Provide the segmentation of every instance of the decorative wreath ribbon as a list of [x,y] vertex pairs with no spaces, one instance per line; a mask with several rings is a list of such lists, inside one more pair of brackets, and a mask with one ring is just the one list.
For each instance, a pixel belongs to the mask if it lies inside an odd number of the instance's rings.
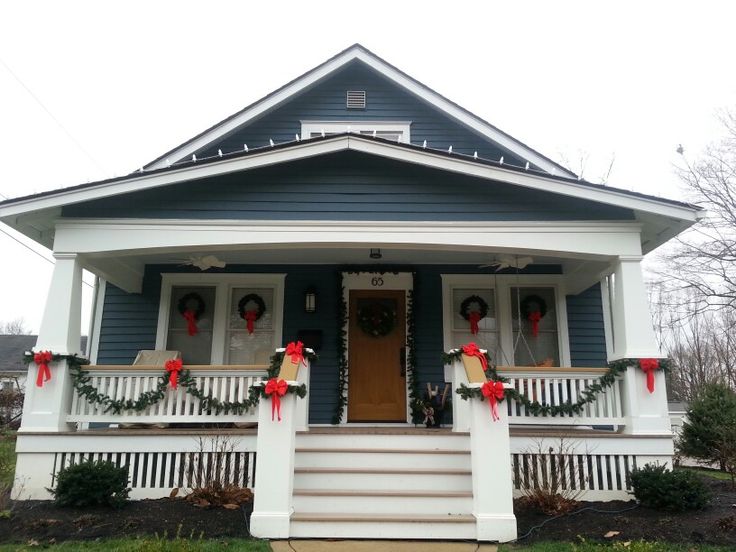
[[165,366],[166,371],[169,373],[169,383],[173,389],[177,389],[178,381],[178,373],[182,370],[183,364],[182,359],[174,359],[166,361]]
[[189,336],[195,336],[198,332],[196,313],[192,309],[187,309],[182,315],[187,322],[187,328]]
[[48,364],[52,361],[53,357],[51,351],[41,351],[34,354],[33,359],[38,368],[36,382],[36,386],[43,387],[44,382],[51,380],[51,373]]
[[479,331],[479,326],[478,324],[481,319],[481,313],[478,311],[475,311],[468,313],[468,318],[470,325],[471,334],[476,335]]
[[296,342],[291,342],[286,346],[285,355],[291,356],[291,363],[296,364],[303,363],[306,367],[306,362],[303,355],[303,344],[300,340]]
[[247,310],[244,317],[246,321],[247,330],[249,334],[253,334],[255,321],[258,319],[259,311],[257,310]]
[[481,388],[481,392],[484,397],[488,398],[491,415],[494,422],[500,419],[498,412],[498,402],[502,401],[504,397],[504,384],[500,381],[486,381]]
[[488,365],[487,361],[486,356],[477,346],[474,342],[472,342],[462,347],[462,351],[465,355],[479,358],[481,362],[483,370],[486,371],[488,370]]
[[655,371],[660,368],[659,359],[649,358],[647,359],[640,359],[639,362],[640,368],[646,373],[647,377],[647,387],[650,394],[654,392],[655,384]]
[[281,401],[281,397],[285,395],[288,389],[288,385],[286,381],[282,379],[272,378],[267,382],[264,392],[268,398],[269,396],[271,400],[272,422],[274,418],[274,413],[276,413],[278,417],[278,421],[282,420],[280,412]]
[[539,311],[533,311],[528,314],[527,319],[531,322],[532,328],[532,336],[537,338],[539,330],[539,323],[542,318],[542,313]]

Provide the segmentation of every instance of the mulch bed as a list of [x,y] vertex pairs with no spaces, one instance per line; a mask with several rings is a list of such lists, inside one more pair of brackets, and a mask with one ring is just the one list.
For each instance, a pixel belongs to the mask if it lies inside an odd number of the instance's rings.
[[[729,482],[704,478],[713,493],[713,499],[710,506],[703,510],[675,513],[655,511],[641,506],[623,513],[600,513],[589,510],[551,520],[546,515],[527,511],[516,512],[519,536],[524,535],[533,527],[549,520],[543,527],[535,531],[521,542],[550,541],[579,541],[581,537],[588,541],[629,541],[633,540],[662,541],[677,543],[697,543],[736,546],[736,492]],[[582,503],[579,509],[590,507],[611,512],[630,508],[636,503],[616,501],[603,503],[589,502]],[[610,531],[620,532],[612,538],[603,536]]]

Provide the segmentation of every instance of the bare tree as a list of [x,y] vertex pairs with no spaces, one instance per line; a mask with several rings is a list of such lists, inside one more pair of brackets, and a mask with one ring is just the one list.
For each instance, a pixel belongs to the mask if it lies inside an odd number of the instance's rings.
[[0,322],[0,335],[26,335],[30,334],[30,330],[25,326],[25,320],[21,317],[5,322]]

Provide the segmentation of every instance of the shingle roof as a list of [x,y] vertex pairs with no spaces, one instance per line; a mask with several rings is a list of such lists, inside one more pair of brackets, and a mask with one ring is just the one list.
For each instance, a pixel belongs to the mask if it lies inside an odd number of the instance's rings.
[[[0,335],[0,372],[20,372],[25,373],[27,368],[23,360],[23,354],[34,347],[37,339],[37,335]],[[86,350],[87,336],[81,337],[81,351]]]

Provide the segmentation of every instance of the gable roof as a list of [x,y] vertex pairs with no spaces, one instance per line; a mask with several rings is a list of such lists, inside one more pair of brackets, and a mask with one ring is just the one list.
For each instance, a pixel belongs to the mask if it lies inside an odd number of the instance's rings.
[[188,157],[216,141],[234,132],[283,104],[293,97],[314,86],[350,63],[357,60],[367,65],[381,75],[463,125],[548,173],[557,173],[569,177],[576,177],[574,173],[502,131],[488,122],[441,95],[384,60],[361,45],[356,43],[328,60],[240,111],[234,114],[166,153],[144,166],[148,170],[166,167],[171,162],[176,162]]

